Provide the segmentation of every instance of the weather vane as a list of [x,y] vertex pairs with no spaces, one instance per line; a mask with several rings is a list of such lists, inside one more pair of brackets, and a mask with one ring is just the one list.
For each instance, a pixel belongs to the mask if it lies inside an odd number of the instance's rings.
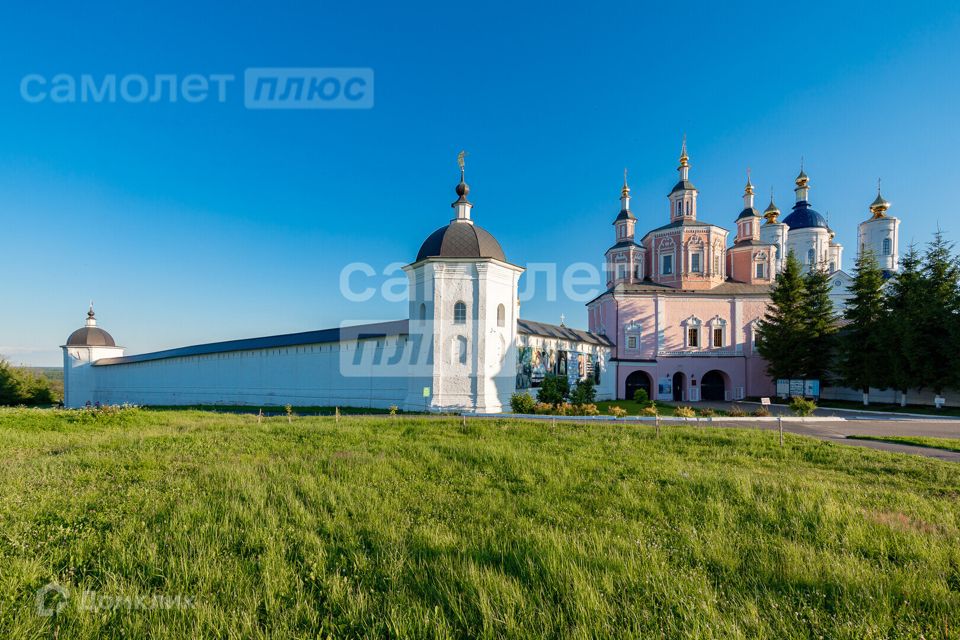
[[465,167],[465,156],[467,155],[467,151],[462,150],[458,153],[457,160],[458,165],[462,172]]

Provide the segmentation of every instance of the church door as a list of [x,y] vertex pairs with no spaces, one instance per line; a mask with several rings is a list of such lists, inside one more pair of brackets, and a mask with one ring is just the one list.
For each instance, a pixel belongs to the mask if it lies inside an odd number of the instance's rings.
[[673,401],[679,402],[684,400],[684,394],[683,394],[685,378],[684,374],[678,372],[673,375]]

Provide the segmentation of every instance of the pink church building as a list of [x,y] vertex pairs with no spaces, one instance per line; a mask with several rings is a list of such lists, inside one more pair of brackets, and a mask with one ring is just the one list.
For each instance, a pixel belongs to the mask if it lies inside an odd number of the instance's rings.
[[764,315],[783,249],[783,242],[760,239],[763,217],[754,207],[754,188],[748,176],[743,209],[736,220],[736,232],[731,246],[728,230],[698,218],[697,190],[689,179],[690,166],[684,142],[678,169],[680,178],[669,195],[669,215],[665,224],[639,236],[636,229],[637,218],[630,210],[630,189],[624,179],[620,211],[614,222],[616,242],[605,252],[607,290],[587,305],[590,332],[608,337],[613,343],[611,362],[615,369],[617,398],[632,398],[636,389],[645,389],[652,399],[677,401],[730,400],[774,394],[774,385],[766,373],[764,361],[755,350],[756,324]]

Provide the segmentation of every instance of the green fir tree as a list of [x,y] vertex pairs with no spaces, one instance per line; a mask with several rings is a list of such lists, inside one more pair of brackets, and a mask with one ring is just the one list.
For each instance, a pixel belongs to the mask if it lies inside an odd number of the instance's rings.
[[803,317],[805,294],[805,287],[802,266],[792,251],[787,256],[784,268],[776,277],[775,284],[770,294],[771,303],[762,319],[758,322],[757,333],[757,350],[766,361],[768,374],[775,379],[797,377],[803,374],[804,363],[802,356],[807,335],[807,327]]
[[869,403],[868,393],[871,387],[881,388],[886,386],[882,372],[888,361],[883,331],[886,319],[886,308],[884,298],[884,277],[874,253],[866,248],[857,259],[850,291],[851,295],[844,313],[846,324],[842,331],[838,351],[838,369],[844,385],[864,391],[864,405]]

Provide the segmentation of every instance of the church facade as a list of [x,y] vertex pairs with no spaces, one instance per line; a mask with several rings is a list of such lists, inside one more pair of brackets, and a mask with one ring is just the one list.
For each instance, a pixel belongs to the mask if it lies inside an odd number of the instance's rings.
[[[734,400],[774,395],[776,389],[756,348],[757,323],[765,314],[772,285],[791,251],[807,269],[824,269],[830,274],[834,305],[839,313],[846,302],[851,277],[841,269],[843,249],[825,218],[810,205],[810,179],[802,168],[795,181],[796,202],[785,219],[772,199],[762,215],[754,206],[755,190],[748,175],[743,195],[743,208],[735,218],[733,239],[727,229],[703,220],[698,209],[698,191],[690,179],[690,163],[684,141],[679,161],[679,180],[668,195],[667,223],[639,235],[626,179],[621,190],[619,214],[614,218],[615,242],[605,253],[607,290],[587,305],[590,332],[609,337],[614,344],[611,360],[617,375],[617,397],[632,398],[636,389],[644,389],[652,399],[689,402]],[[871,248],[889,275],[898,271],[898,220],[887,215],[889,204],[879,194],[871,206],[872,217],[859,225],[860,248]]]
[[[63,346],[66,407],[102,404],[177,405],[260,405],[398,407],[407,410],[501,412],[509,409],[509,396],[518,391],[534,394],[547,375],[565,376],[571,384],[587,378],[595,381],[598,399],[632,398],[636,389],[645,389],[651,398],[676,401],[729,400],[773,394],[774,386],[755,347],[756,324],[766,311],[770,289],[790,250],[808,267],[828,270],[835,289],[834,300],[839,309],[846,299],[850,276],[841,270],[842,250],[825,218],[810,206],[810,180],[802,170],[796,180],[796,204],[783,221],[773,200],[762,215],[754,206],[754,187],[748,178],[734,232],[701,219],[684,142],[678,170],[681,177],[668,196],[669,209],[663,225],[639,235],[626,178],[620,193],[620,211],[614,219],[615,242],[605,254],[606,290],[587,304],[588,331],[519,318],[518,283],[524,268],[509,261],[495,237],[474,222],[462,165],[452,221],[426,237],[414,261],[405,267],[409,289],[408,317],[397,321],[199,345],[129,356],[98,323],[91,305],[85,326],[72,333]],[[898,220],[887,215],[889,205],[878,193],[870,218],[859,226],[859,249],[870,247],[891,276],[898,270]]]

